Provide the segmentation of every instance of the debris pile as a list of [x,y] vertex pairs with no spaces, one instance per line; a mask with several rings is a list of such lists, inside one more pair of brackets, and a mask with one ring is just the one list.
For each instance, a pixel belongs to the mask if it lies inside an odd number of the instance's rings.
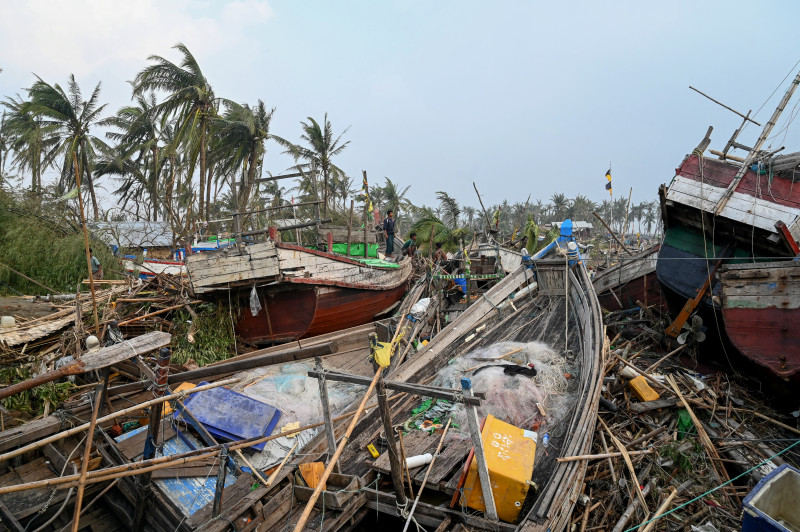
[[649,308],[608,315],[617,333],[611,343],[610,357],[605,362],[603,394],[591,455],[567,457],[558,460],[584,460],[588,462],[587,474],[571,522],[575,530],[612,530],[616,532],[631,530],[741,530],[742,500],[762,478],[783,464],[800,465],[800,429],[779,420],[782,414],[765,408],[764,400],[720,373],[705,375],[690,370],[678,360],[682,351],[691,351],[691,341],[667,352],[659,347],[659,316]]

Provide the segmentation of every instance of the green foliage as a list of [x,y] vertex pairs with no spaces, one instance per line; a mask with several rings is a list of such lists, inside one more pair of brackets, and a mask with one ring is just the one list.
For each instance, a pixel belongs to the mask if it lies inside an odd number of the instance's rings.
[[198,316],[194,323],[194,344],[188,341],[187,335],[192,324],[192,316],[184,310],[178,312],[173,321],[173,348],[172,363],[183,364],[192,359],[200,366],[228,358],[235,342],[234,332],[229,307],[220,303],[217,304],[205,304],[195,308]]
[[[88,277],[88,272],[83,235],[67,224],[65,220],[53,221],[46,217],[29,214],[31,210],[22,200],[11,197],[0,189],[0,244],[2,263],[13,268],[47,286],[66,293],[74,293],[81,280]],[[0,281],[25,294],[44,295],[48,291],[0,265]],[[119,278],[111,272],[122,268],[105,243],[93,240],[89,244],[103,266],[105,278]],[[7,288],[0,285],[0,292]]]
[[[51,411],[56,409],[70,394],[74,385],[68,381],[62,382],[51,382],[0,400],[0,403],[6,410],[24,412],[31,414],[43,414],[45,404],[49,401]],[[29,365],[18,365],[0,370],[0,382],[12,384],[30,379],[32,375]]]

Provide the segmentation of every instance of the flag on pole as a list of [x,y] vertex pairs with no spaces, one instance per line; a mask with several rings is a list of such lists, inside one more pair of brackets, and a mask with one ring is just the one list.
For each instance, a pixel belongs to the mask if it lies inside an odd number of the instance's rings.
[[608,183],[605,186],[606,190],[608,190],[611,196],[612,194],[612,184],[611,180],[612,180],[611,174],[611,170],[609,167],[609,169],[606,173],[606,178],[608,179]]
[[374,210],[373,204],[369,195],[368,184],[367,180],[366,173],[364,173],[363,180],[363,184],[362,189],[365,200],[365,204],[370,212]]

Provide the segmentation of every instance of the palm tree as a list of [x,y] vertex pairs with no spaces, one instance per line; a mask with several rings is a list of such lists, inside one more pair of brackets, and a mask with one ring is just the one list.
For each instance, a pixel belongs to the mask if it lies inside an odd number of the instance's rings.
[[138,73],[133,83],[133,95],[139,95],[152,91],[162,91],[167,93],[163,102],[158,105],[159,114],[165,118],[176,117],[178,121],[175,134],[175,143],[184,145],[189,154],[189,180],[194,173],[195,164],[199,158],[199,186],[198,215],[200,219],[204,219],[204,211],[207,167],[206,162],[209,126],[216,113],[215,107],[217,100],[211,87],[195,58],[184,44],[180,43],[174,46],[182,56],[179,66],[158,55],[149,56],[148,60],[154,62]]
[[[41,123],[41,119],[32,112],[30,102],[23,101],[18,95],[17,99],[9,98],[2,104],[9,110],[8,115],[3,114],[2,137],[5,151],[15,153],[11,163],[21,171],[30,171],[32,178],[31,186],[34,194],[39,194],[42,188],[41,177],[46,165],[45,157],[48,147],[52,147],[53,142],[46,139],[46,132]],[[0,175],[4,170],[5,164],[8,157],[6,155],[0,165]]]
[[395,183],[389,178],[385,176],[386,183],[383,188],[383,197],[388,209],[392,209],[395,213],[395,217],[399,220],[400,216],[401,208],[405,208],[409,205],[409,201],[406,195],[408,191],[411,187],[409,186],[402,188]]
[[[159,209],[159,187],[161,168],[164,162],[159,159],[161,135],[161,131],[155,94],[151,93],[148,98],[141,94],[136,97],[136,105],[124,107],[118,111],[117,115],[104,120],[101,125],[113,127],[120,131],[109,131],[106,136],[118,143],[118,149],[113,160],[105,161],[103,172],[127,175],[128,181],[136,179],[135,175],[143,179],[146,192],[149,194],[152,211],[152,220],[157,222]],[[136,161],[142,168],[126,174],[126,165],[123,161],[134,156]],[[122,187],[130,190],[131,183]]]
[[446,223],[429,208],[423,207],[420,218],[411,226],[411,232],[417,232],[420,251],[423,253],[433,253],[433,245],[437,242],[441,243],[445,251],[456,251],[459,247],[460,241],[472,237],[472,229],[452,227]]
[[552,217],[556,219],[556,221],[561,221],[565,218],[567,210],[569,206],[569,200],[564,193],[556,193],[551,197],[550,201],[552,205]]
[[100,114],[106,105],[98,105],[100,90],[99,82],[88,100],[84,100],[74,75],[70,75],[68,93],[58,84],[50,85],[37,76],[37,81],[27,90],[31,99],[30,111],[39,118],[47,136],[45,142],[51,144],[45,157],[48,164],[63,156],[60,185],[61,190],[71,187],[75,180],[73,157],[77,159],[80,172],[88,186],[93,207],[95,220],[100,218],[93,177],[96,150],[107,148],[105,144],[98,138],[90,134],[90,128],[100,123]]
[[437,198],[440,202],[440,207],[442,211],[442,219],[450,228],[458,228],[458,221],[461,211],[457,201],[444,191],[436,191]]
[[220,172],[230,174],[234,184],[236,169],[242,169],[241,187],[233,187],[235,205],[238,213],[247,207],[258,169],[262,167],[263,158],[266,152],[265,143],[271,136],[269,132],[270,125],[275,109],[267,110],[263,101],[259,100],[258,104],[252,108],[248,104],[241,105],[231,102],[226,102],[226,111],[223,118],[213,120],[220,149]]
[[287,149],[283,152],[291,155],[297,162],[301,160],[311,165],[313,170],[321,172],[323,179],[323,216],[327,214],[328,202],[331,178],[341,179],[346,173],[335,165],[331,160],[338,155],[349,145],[350,141],[342,142],[342,136],[348,131],[348,127],[334,139],[331,123],[325,113],[322,128],[317,121],[308,116],[308,123],[301,122],[302,133],[301,138],[308,146],[301,146],[290,142],[280,137],[272,136],[276,141]]
[[470,206],[466,206],[462,208],[463,212],[466,216],[466,222],[468,227],[472,228],[473,226],[474,218],[477,211],[475,207]]

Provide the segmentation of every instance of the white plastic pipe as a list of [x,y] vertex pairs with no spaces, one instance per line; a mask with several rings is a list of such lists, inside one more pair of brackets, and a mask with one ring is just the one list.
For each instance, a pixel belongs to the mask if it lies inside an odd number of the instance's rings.
[[418,467],[429,464],[433,458],[432,454],[426,452],[425,454],[409,457],[406,460],[406,468],[410,469]]

